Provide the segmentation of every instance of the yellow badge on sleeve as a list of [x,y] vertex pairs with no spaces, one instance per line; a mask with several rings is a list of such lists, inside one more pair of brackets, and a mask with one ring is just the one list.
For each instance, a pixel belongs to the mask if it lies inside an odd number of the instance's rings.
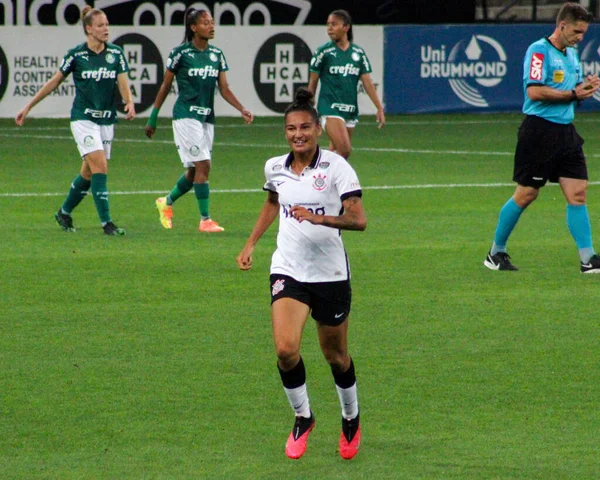
[[553,82],[556,83],[562,83],[564,80],[565,76],[565,72],[561,70],[557,70],[553,72]]

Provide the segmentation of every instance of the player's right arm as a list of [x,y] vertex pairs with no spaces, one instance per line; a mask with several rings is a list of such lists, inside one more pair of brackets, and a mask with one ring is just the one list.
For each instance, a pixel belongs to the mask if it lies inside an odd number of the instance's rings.
[[279,214],[280,206],[278,198],[278,194],[272,191],[268,191],[268,196],[263,205],[262,209],[254,227],[247,241],[242,250],[236,259],[238,265],[241,270],[249,270],[252,266],[252,254],[255,246],[259,240],[272,224]]
[[316,95],[316,90],[318,85],[319,79],[319,74],[316,72],[310,72],[309,81],[307,88],[313,95]]
[[175,75],[173,71],[166,69],[162,83],[154,102],[152,111],[144,129],[147,137],[151,139],[155,132],[156,133],[158,113],[171,89]]
[[38,103],[42,100],[59,86],[66,78],[61,71],[57,71],[51,79],[46,82],[42,87],[34,96],[28,104],[19,112],[15,118],[15,121],[18,126],[22,126],[29,111]]

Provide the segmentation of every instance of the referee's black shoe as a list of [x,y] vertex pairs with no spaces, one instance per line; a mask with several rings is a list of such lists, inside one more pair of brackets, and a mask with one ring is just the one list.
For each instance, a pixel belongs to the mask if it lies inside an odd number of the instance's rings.
[[509,271],[516,271],[519,269],[510,262],[510,256],[505,252],[498,252],[493,255],[489,252],[484,262],[483,262],[486,267],[492,270]]
[[581,262],[581,273],[587,274],[596,273],[600,273],[600,256],[596,254],[591,257],[587,263]]

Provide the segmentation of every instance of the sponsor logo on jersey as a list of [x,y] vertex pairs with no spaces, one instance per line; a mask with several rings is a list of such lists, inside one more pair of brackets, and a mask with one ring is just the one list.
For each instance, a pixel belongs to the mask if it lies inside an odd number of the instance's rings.
[[190,68],[188,71],[188,76],[193,77],[199,77],[205,79],[208,77],[219,77],[219,70],[215,69],[211,64],[207,66],[202,68]]
[[0,100],[2,99],[6,91],[8,85],[9,75],[9,65],[5,53],[0,46]]
[[211,114],[211,108],[204,107],[198,106],[190,106],[190,111],[195,113],[199,115],[207,116]]
[[253,75],[253,83],[258,96],[264,105],[274,112],[283,113],[287,107],[293,100],[296,89],[307,84],[309,79],[309,65],[312,55],[311,50],[301,38],[293,34],[287,33],[280,33],[271,37],[260,47],[254,60]]
[[82,71],[81,75],[83,79],[94,79],[97,83],[101,80],[108,79],[116,79],[118,73],[114,70],[110,70],[104,67],[102,67],[96,70],[86,70]]
[[531,80],[542,81],[542,76],[544,60],[544,54],[540,53],[533,53],[531,58],[530,65],[530,69],[529,76]]
[[323,161],[325,162],[320,162],[318,166],[322,169],[328,169],[330,165],[330,162],[329,162]]
[[422,79],[448,79],[448,84],[456,96],[465,103],[477,107],[484,108],[490,106],[485,96],[485,90],[495,87],[501,83],[507,72],[507,55],[502,45],[495,39],[486,35],[475,34],[468,38],[460,40],[447,51],[447,46],[421,45],[421,56],[420,75]]
[[329,66],[329,73],[333,75],[340,75],[345,77],[349,75],[360,75],[360,69],[349,63],[342,66]]
[[331,106],[332,109],[336,109],[340,111],[340,112],[344,112],[351,113],[356,111],[356,106],[354,105],[338,103],[333,103]]
[[273,172],[274,171],[278,171],[282,169],[283,168],[281,164],[277,164],[272,167]]
[[84,114],[89,115],[93,118],[101,119],[102,118],[111,118],[112,114],[113,113],[109,110],[96,110],[87,108],[84,110]]
[[[128,76],[129,84],[137,113],[141,113],[152,106],[154,100],[163,81],[164,71],[162,55],[156,45],[147,37],[143,35],[135,33],[130,33],[117,38],[113,43],[119,46],[123,49],[124,57],[122,57],[122,61],[127,63],[129,67]],[[117,90],[117,105],[122,105],[122,100]]]

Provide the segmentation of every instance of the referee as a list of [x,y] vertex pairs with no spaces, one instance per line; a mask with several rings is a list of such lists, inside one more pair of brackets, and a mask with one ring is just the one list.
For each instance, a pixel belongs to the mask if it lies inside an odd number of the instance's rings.
[[548,181],[559,184],[567,201],[566,216],[568,228],[576,243],[580,255],[582,273],[600,273],[600,256],[593,250],[591,229],[586,202],[588,178],[586,162],[582,147],[584,142],[572,124],[575,108],[580,102],[593,96],[600,86],[600,80],[597,75],[589,75],[583,80],[581,67],[575,46],[582,41],[592,18],[585,8],[576,3],[569,2],[564,4],[558,13],[554,33],[530,45],[525,55],[523,76],[524,94],[523,112],[526,116],[519,129],[515,155],[513,180],[518,184],[514,193],[501,209],[493,244],[483,264],[491,270],[519,270],[511,262],[506,250],[506,244],[523,211],[538,197],[539,191]]

